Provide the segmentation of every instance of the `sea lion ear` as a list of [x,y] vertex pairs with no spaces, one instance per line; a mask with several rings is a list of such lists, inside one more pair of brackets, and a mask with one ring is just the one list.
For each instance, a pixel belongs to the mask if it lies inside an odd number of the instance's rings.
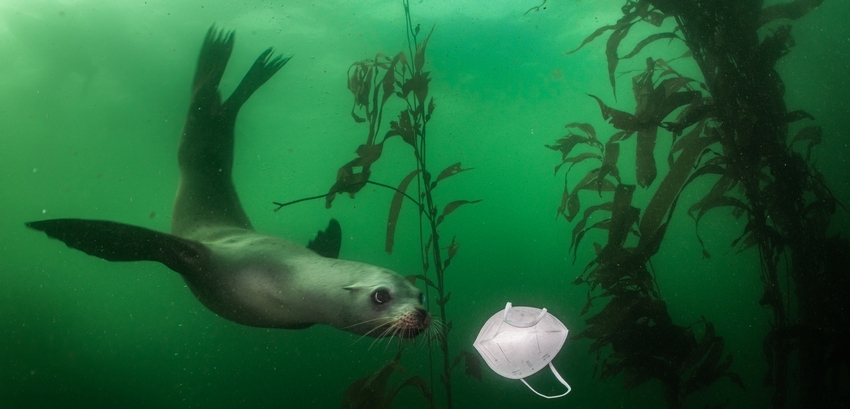
[[341,247],[341,228],[339,222],[334,219],[330,219],[328,226],[324,231],[321,230],[317,232],[316,238],[312,240],[308,243],[307,247],[323,257],[332,258],[336,259],[339,255]]

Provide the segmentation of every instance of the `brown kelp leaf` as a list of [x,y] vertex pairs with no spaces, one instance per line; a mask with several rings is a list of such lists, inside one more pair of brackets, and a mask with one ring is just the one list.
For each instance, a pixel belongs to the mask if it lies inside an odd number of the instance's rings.
[[795,122],[803,119],[816,120],[813,116],[807,112],[803,110],[797,110],[786,113],[786,121],[789,123]]
[[698,210],[702,213],[702,211],[708,203],[716,201],[737,184],[737,180],[728,174],[725,167],[711,163],[701,166],[696,172],[694,172],[690,177],[683,187],[687,186],[692,181],[704,174],[719,174],[721,176],[705,196],[701,200],[694,204],[688,209],[688,213],[695,221],[695,234],[702,248],[703,258],[711,258],[699,233],[697,220],[694,212]]
[[363,408],[390,409],[392,398],[387,389],[389,377],[394,372],[399,369],[396,359],[388,363],[377,371],[363,378],[358,379],[348,387],[343,398],[343,408]]
[[[666,96],[668,96],[683,89],[692,90],[689,84],[697,82],[694,79],[680,75],[676,72],[672,72],[676,77],[665,79],[660,83],[658,87],[663,88]],[[663,73],[660,77],[664,77]]]
[[423,41],[416,46],[416,52],[414,60],[414,73],[420,73],[425,63],[425,53],[428,41],[434,30],[435,26],[433,24],[430,31]]
[[611,123],[615,128],[626,131],[635,131],[641,128],[642,124],[636,116],[629,113],[611,108],[602,102],[602,100],[594,95],[588,94],[588,95],[596,100],[600,108],[603,118]]
[[597,186],[597,177],[598,169],[588,172],[584,177],[574,188],[570,193],[566,176],[565,178],[565,186],[561,203],[555,216],[562,215],[570,222],[575,218],[580,209],[580,203],[578,193],[581,190],[591,190],[606,191],[613,190],[613,185],[610,181],[604,180],[603,186]]
[[596,132],[594,128],[591,124],[587,123],[582,123],[574,122],[569,124],[564,127],[568,129],[573,128],[578,129],[585,133],[588,137],[594,140],[596,139]]
[[717,207],[724,207],[729,206],[738,208],[748,213],[752,210],[741,200],[733,197],[725,196],[720,196],[703,203],[697,216],[696,215],[695,220],[698,224],[701,218],[710,210]]
[[595,176],[583,185],[576,187],[575,192],[576,193],[580,190],[586,190],[593,191],[599,194],[600,198],[602,192],[611,192],[615,191],[615,185],[610,180],[606,179],[602,179],[598,177],[599,173],[599,169],[595,169],[590,172]]
[[386,70],[385,74],[382,80],[383,94],[382,100],[382,104],[387,102],[387,101],[395,92],[395,68],[399,61],[403,53],[399,53],[399,54],[395,56],[390,65]]
[[642,20],[647,22],[651,24],[656,27],[660,27],[663,22],[666,18],[673,16],[662,12],[657,10],[654,10],[647,13],[645,17],[644,16]]
[[[706,122],[702,121],[683,137],[675,141],[668,154],[668,166],[673,166],[674,162],[674,157],[683,149],[695,140],[699,138],[705,128]],[[699,163],[705,150],[700,154],[700,158],[694,163]]]
[[368,61],[356,62],[349,67],[349,76],[348,87],[354,96],[354,107],[361,106],[368,106],[369,102],[369,93],[370,93],[374,67],[369,64]]
[[616,188],[614,195],[611,224],[609,227],[609,234],[607,247],[622,247],[628,237],[628,233],[632,231],[632,226],[639,221],[639,210],[631,205],[633,194],[635,190],[635,185],[619,184]]
[[652,128],[639,131],[637,136],[636,157],[636,173],[637,183],[642,187],[648,187],[654,180],[657,174],[654,153],[657,135],[657,128]]
[[[561,152],[562,159],[565,163],[569,155],[574,147],[580,144],[594,145],[591,141],[595,141],[587,137],[571,133],[556,141],[555,145],[544,145],[549,149]],[[600,147],[598,140],[594,143]]]
[[413,275],[411,276],[406,276],[413,278],[415,282],[415,280],[420,280],[425,282],[427,286],[428,286],[432,287],[436,289],[437,287],[435,283],[427,277],[423,275]]
[[708,163],[698,168],[691,176],[684,186],[686,186],[692,181],[703,175],[712,174],[721,176],[705,196],[699,201],[695,203],[689,208],[688,213],[691,217],[695,219],[694,212],[704,207],[706,203],[719,197],[732,188],[737,183],[734,178],[728,175],[725,167],[716,163]]
[[449,177],[468,170],[473,170],[474,168],[463,169],[460,162],[454,164],[449,166],[440,172],[436,180],[431,183],[431,189],[433,190],[436,186],[438,182]]
[[574,234],[574,243],[575,247],[573,249],[572,244],[570,245],[573,250],[574,259],[573,257],[573,263],[575,263],[577,256],[577,250],[580,243],[585,234],[589,231],[595,229],[609,230],[611,226],[611,219],[607,219],[600,221],[587,228],[583,229],[576,234]]
[[370,174],[369,166],[363,166],[361,172],[355,172],[354,167],[360,158],[357,158],[342,166],[338,171],[336,182],[330,189],[326,197],[326,208],[330,208],[335,198],[336,194],[346,192],[353,198],[355,194],[365,186],[369,178]]
[[620,131],[615,133],[610,137],[608,142],[606,143],[613,143],[629,139],[634,133],[633,131]]
[[366,119],[357,115],[354,111],[354,108],[352,108],[351,113],[352,118],[357,122],[359,123],[366,122]]
[[[676,109],[684,105],[690,104],[702,98],[702,94],[698,91],[680,91],[667,95],[654,111],[652,117],[647,120],[656,126],[660,126],[662,121]],[[679,82],[679,79],[670,79],[669,81],[675,85]],[[667,92],[660,86],[659,88],[665,93]]]
[[[727,370],[732,362],[732,357],[728,354],[725,361],[721,363],[720,360],[724,351],[724,338],[714,336],[709,341],[709,346],[708,351],[703,354],[697,353],[697,356],[702,355],[702,362],[684,383],[682,392],[685,396],[699,389],[706,388],[720,378],[728,374]],[[693,352],[703,352],[702,341],[699,348]],[[734,381],[736,375],[730,378]]]
[[699,122],[703,122],[703,123],[699,125],[700,129],[704,126],[704,121],[715,116],[716,114],[715,107],[713,103],[706,104],[702,102],[698,103],[695,102],[687,107],[685,107],[676,119],[672,122],[665,122],[662,126],[677,137],[688,127]]
[[409,378],[395,389],[390,397],[390,400],[393,400],[400,390],[406,387],[411,386],[417,388],[425,399],[433,406],[433,397],[432,393],[428,384],[422,377],[418,376],[413,376]]
[[428,85],[430,81],[429,72],[417,72],[401,86],[402,90],[401,92],[402,98],[407,98],[410,92],[413,92],[419,102],[420,108],[423,106],[428,93]]
[[597,179],[601,179],[610,174],[620,183],[620,178],[619,171],[617,167],[618,157],[619,159],[620,145],[617,143],[612,143],[610,142],[605,145],[604,157],[602,161],[603,162],[598,174]]
[[422,251],[423,269],[424,273],[428,271],[430,266],[429,261],[430,257],[429,254],[430,250],[433,240],[433,235],[429,235],[428,240],[427,240],[424,248]]
[[655,64],[653,58],[646,58],[645,63],[645,70],[639,74],[632,77],[632,91],[636,106],[634,112],[635,117],[641,118],[641,122],[645,122],[647,118],[653,116],[647,112],[653,110],[660,102],[664,98],[663,90],[654,87]]
[[[753,233],[752,223],[748,223],[744,231],[741,236],[732,241],[730,247],[734,248],[739,247],[735,254],[740,254],[748,249],[758,245],[759,238],[758,235]],[[761,304],[762,306],[766,306],[766,304]],[[738,247],[739,242],[742,244]],[[762,300],[764,302],[764,296]]]
[[453,236],[450,245],[446,248],[447,252],[447,256],[443,263],[444,265],[444,269],[447,268],[459,249],[459,243],[456,242],[456,237]]
[[382,53],[377,53],[375,58],[374,61],[374,65],[384,69],[388,69],[389,67],[388,63],[389,64],[391,60],[388,56]]
[[576,165],[583,162],[588,159],[596,159],[601,161],[604,159],[597,154],[592,152],[586,152],[579,155],[572,157],[564,159],[560,164],[556,165],[554,169],[554,173],[556,174],[562,166],[568,163],[571,164],[567,171],[567,176],[570,170]]
[[471,201],[465,200],[459,200],[448,203],[444,208],[441,215],[437,219],[437,225],[441,224],[445,217],[454,211],[459,207],[468,204],[472,204],[477,203],[483,201],[480,199]]
[[455,366],[462,359],[465,364],[465,369],[464,371],[466,375],[476,379],[480,382],[482,381],[482,377],[481,362],[479,355],[465,350],[461,350],[458,356],[455,361]]
[[640,222],[639,229],[641,236],[654,237],[654,233],[658,230],[664,218],[672,208],[689,176],[696,163],[697,158],[704,149],[714,142],[711,138],[695,138],[688,139],[687,144],[683,139],[682,151],[671,167],[647,205]]
[[819,126],[808,126],[799,130],[791,141],[791,145],[799,141],[803,141],[808,140],[809,142],[806,149],[806,161],[808,162],[810,158],[812,148],[820,144],[822,140],[823,129]]
[[606,55],[608,66],[609,79],[615,99],[616,101],[616,86],[615,73],[619,60],[617,53],[617,49],[621,41],[628,33],[631,27],[635,23],[628,23],[619,27],[610,35],[606,47]]
[[429,101],[426,114],[425,116],[425,120],[426,122],[430,120],[431,115],[433,112],[436,106],[434,102],[434,98],[432,96]]
[[365,145],[367,144],[361,145],[357,148],[356,152],[358,156],[354,165],[355,166],[369,166],[375,162],[379,159],[382,153],[383,143],[377,143],[379,144]]
[[356,122],[365,122],[367,119],[357,115],[355,111],[359,107],[365,108],[368,117],[369,112],[368,108],[370,100],[369,96],[371,88],[371,83],[374,67],[368,64],[368,60],[352,64],[349,69],[349,76],[348,87],[354,97],[354,102],[351,109],[351,114]]
[[577,197],[576,198],[576,203],[572,204],[573,196],[569,191],[568,178],[565,176],[564,190],[563,188],[561,203],[556,211],[556,220],[559,215],[563,215],[570,223],[578,212],[580,208]]
[[668,222],[666,222],[661,224],[654,234],[653,237],[641,238],[640,247],[643,252],[648,255],[652,255],[656,254],[659,250],[661,245],[668,226]]
[[399,121],[390,121],[390,127],[393,132],[388,132],[385,138],[387,138],[396,135],[400,135],[403,139],[406,142],[412,146],[416,147],[415,132],[411,121],[410,112],[407,108],[399,114]]
[[779,19],[788,19],[795,20],[802,17],[815,8],[819,6],[823,3],[823,0],[794,0],[792,2],[774,5],[764,8],[761,13],[758,24],[759,27],[769,22]]
[[606,202],[600,204],[588,207],[584,212],[582,219],[578,221],[572,231],[571,243],[570,246],[569,251],[573,251],[575,255],[578,245],[578,241],[580,241],[579,235],[583,235],[585,231],[590,230],[585,228],[591,216],[598,211],[606,211],[610,212],[613,206],[613,202]]
[[627,318],[632,314],[634,314],[634,310],[640,308],[640,304],[644,304],[648,301],[644,298],[633,296],[627,296],[625,297],[613,297],[605,307],[600,312],[586,320],[586,324],[590,327],[581,333],[581,337],[596,339],[616,332],[620,328],[628,322]]
[[609,25],[601,27],[596,30],[583,40],[583,42],[575,49],[567,52],[564,54],[568,55],[576,52],[595,39],[607,31],[616,29],[618,27],[618,23],[614,25]]
[[385,251],[389,254],[391,254],[394,246],[394,238],[397,222],[402,204],[405,198],[404,193],[412,180],[421,172],[417,169],[409,173],[402,181],[399,185],[392,199],[389,212],[387,224],[385,247]]
[[436,299],[436,304],[437,302],[438,306],[442,307],[443,306],[450,301],[451,292],[448,292],[445,297]]
[[653,34],[647,37],[638,43],[632,51],[619,59],[627,59],[632,57],[636,55],[646,46],[656,41],[669,38],[670,39],[679,38],[676,34],[671,32],[665,33],[659,33]]

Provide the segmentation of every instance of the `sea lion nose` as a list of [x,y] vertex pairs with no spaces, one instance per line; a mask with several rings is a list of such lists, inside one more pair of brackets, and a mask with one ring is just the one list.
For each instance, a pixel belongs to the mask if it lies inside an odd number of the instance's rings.
[[417,309],[415,313],[415,317],[421,328],[425,328],[429,326],[431,322],[431,318],[429,312],[423,309]]

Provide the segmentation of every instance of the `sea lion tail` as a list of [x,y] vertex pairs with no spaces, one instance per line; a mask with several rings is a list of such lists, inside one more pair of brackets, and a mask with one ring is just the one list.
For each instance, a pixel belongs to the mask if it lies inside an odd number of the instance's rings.
[[109,261],[157,261],[177,272],[185,275],[198,271],[206,262],[209,252],[203,244],[168,234],[140,227],[108,221],[77,219],[52,219],[25,223],[27,227],[46,233],[49,237],[60,240],[70,247]]

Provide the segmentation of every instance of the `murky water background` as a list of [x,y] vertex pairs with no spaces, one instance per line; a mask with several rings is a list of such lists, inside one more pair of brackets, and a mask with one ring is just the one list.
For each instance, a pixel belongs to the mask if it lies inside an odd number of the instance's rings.
[[[407,49],[401,1],[3,1],[0,10],[0,268],[0,408],[126,408],[249,407],[254,408],[339,407],[348,384],[376,370],[395,355],[395,342],[366,340],[325,326],[294,332],[243,327],[213,315],[194,298],[177,274],[156,263],[111,263],[93,258],[24,228],[24,221],[63,217],[106,219],[167,231],[177,178],[176,146],[189,100],[189,87],[202,38],[210,24],[236,30],[236,46],[221,88],[229,93],[260,52],[269,46],[294,58],[243,108],[237,125],[236,186],[255,228],[304,243],[333,216],[342,222],[344,234],[342,257],[386,266],[404,274],[420,274],[416,218],[410,206],[402,212],[394,254],[383,253],[386,216],[392,192],[369,186],[354,199],[339,197],[329,211],[317,200],[272,212],[271,202],[322,194],[333,184],[337,168],[352,158],[367,129],[351,119],[346,73],[351,62]],[[564,135],[564,123],[589,121],[609,135],[590,92],[625,110],[633,106],[629,86],[620,86],[615,104],[607,79],[603,40],[564,56],[594,30],[619,18],[621,1],[561,0],[524,15],[536,2],[422,0],[411,5],[414,23],[436,27],[428,47],[432,95],[438,104],[428,128],[430,162],[436,170],[459,161],[475,169],[444,182],[437,200],[484,199],[453,213],[441,227],[445,237],[456,236],[461,246],[448,273],[452,350],[468,349],[484,321],[507,302],[548,308],[577,335],[584,325],[579,313],[586,300],[586,287],[570,284],[591,257],[590,237],[574,265],[567,253],[572,225],[554,217],[563,187],[563,176],[551,174],[559,156],[542,146]],[[747,387],[746,392],[723,380],[692,400],[722,403],[728,396],[731,408],[764,407],[770,395],[761,385],[765,364],[760,347],[771,314],[757,305],[761,293],[757,254],[726,252],[744,225],[721,210],[705,218],[700,231],[714,257],[705,260],[682,205],[654,265],[662,293],[676,322],[686,324],[705,316],[714,322]],[[788,108],[812,112],[826,132],[814,160],[839,199],[850,203],[848,128],[850,13],[846,1],[831,0],[793,25],[797,47],[777,65],[786,83]],[[568,341],[555,362],[574,390],[567,398],[549,402],[486,369],[482,383],[454,372],[456,407],[514,408],[518,407],[625,408],[660,407],[664,401],[656,384],[625,392],[619,379],[601,384],[592,378],[595,356],[587,353],[589,341]],[[395,185],[414,167],[408,146],[395,140],[373,170],[373,180]],[[402,362],[407,372],[428,378],[428,348],[406,349]],[[396,407],[427,407],[410,388],[400,394]],[[644,54],[680,55],[684,46],[650,46]],[[644,68],[639,58],[621,63],[621,72]],[[542,375],[532,381],[554,391],[558,384]],[[443,391],[434,377],[437,401]],[[681,200],[700,198],[685,191]]]

